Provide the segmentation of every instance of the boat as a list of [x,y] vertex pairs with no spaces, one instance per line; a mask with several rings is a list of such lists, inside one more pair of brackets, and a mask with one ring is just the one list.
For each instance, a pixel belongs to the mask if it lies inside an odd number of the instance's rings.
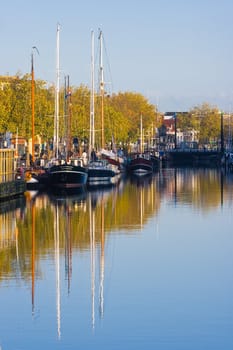
[[70,141],[71,109],[71,94],[69,84],[69,77],[67,77],[67,85],[65,79],[65,87],[64,91],[65,95],[65,117],[67,117],[66,144],[66,150],[65,159],[61,159],[59,156],[59,88],[60,83],[59,80],[60,69],[59,64],[59,31],[60,29],[58,25],[57,30],[57,82],[55,100],[55,121],[54,125],[55,127],[54,134],[55,154],[55,158],[53,163],[48,167],[48,171],[49,185],[50,189],[76,189],[81,188],[85,186],[87,182],[88,170],[83,164],[83,160],[79,157],[73,157],[70,147],[71,143]]
[[46,189],[48,185],[49,177],[48,173],[44,168],[40,167],[36,168],[28,169],[25,169],[24,174],[24,178],[26,182],[26,186],[27,190],[44,190]]
[[136,153],[132,155],[129,161],[128,168],[129,173],[132,173],[138,175],[143,175],[148,174],[153,172],[153,162],[151,156],[149,152],[144,152],[143,149],[143,142],[142,121],[142,117],[141,115],[141,120],[140,125],[141,123],[140,130],[141,128],[140,148],[140,152]]
[[[87,165],[88,173],[87,185],[92,186],[101,186],[110,185],[114,184],[116,175],[119,174],[119,170],[117,166],[113,164],[110,164],[107,160],[98,158],[94,149],[95,143],[95,120],[94,87],[94,33],[92,30],[91,35],[91,71],[91,87],[90,110],[90,130],[89,153],[89,161]],[[100,77],[101,75],[100,89],[103,103],[103,94],[104,85],[103,76],[102,57],[100,60],[101,64],[100,71],[101,72]],[[103,104],[101,110],[102,129],[103,131]],[[104,142],[103,139],[104,137],[103,132],[101,133],[102,147]],[[102,36],[102,32],[100,32],[99,40],[101,40]]]
[[91,186],[96,186],[113,185],[115,182],[115,178],[116,174],[115,167],[108,163],[106,160],[102,159],[98,159],[94,161],[90,161],[88,165],[88,175],[87,184]]
[[[35,90],[34,67],[34,60],[33,49],[39,54],[38,49],[33,45],[31,56],[31,103],[32,121],[31,119],[32,124],[31,128],[32,132],[31,137],[31,154],[27,153],[25,159],[26,163],[26,167],[21,167],[18,169],[17,176],[23,178],[26,183],[26,190],[40,190],[44,189],[47,185],[48,181],[48,177],[47,173],[42,166],[35,166],[35,135],[34,131],[35,127],[34,128],[35,120]],[[18,150],[17,153],[18,155]]]
[[133,173],[137,175],[143,175],[148,174],[153,172],[153,164],[149,154],[145,153],[137,153],[131,157],[128,168],[130,173]]
[[87,182],[88,173],[88,169],[83,166],[81,159],[70,159],[69,162],[62,162],[51,166],[48,171],[49,179],[49,187],[52,189],[76,189],[81,188],[85,186]]
[[110,150],[111,151],[103,149],[100,152],[102,158],[107,160],[110,164],[115,165],[116,167],[117,172],[124,172],[126,169],[127,162],[127,158],[125,157],[124,156],[123,151],[119,151],[118,154],[116,151]]

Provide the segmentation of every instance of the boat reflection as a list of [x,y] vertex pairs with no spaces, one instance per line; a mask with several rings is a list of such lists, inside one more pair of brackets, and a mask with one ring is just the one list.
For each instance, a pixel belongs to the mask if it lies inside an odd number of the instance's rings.
[[62,324],[61,305],[64,297],[63,288],[71,299],[71,292],[77,288],[74,282],[75,275],[73,270],[76,266],[73,261],[82,255],[87,256],[88,280],[89,303],[91,304],[91,316],[89,321],[92,328],[96,328],[97,320],[103,319],[105,315],[105,286],[108,281],[107,256],[109,246],[110,234],[137,235],[150,219],[159,215],[161,202],[183,203],[202,210],[203,215],[214,208],[233,201],[233,174],[225,175],[215,169],[162,169],[157,173],[151,176],[131,177],[119,183],[119,186],[71,193],[27,193],[24,197],[5,203],[0,203],[0,222],[1,226],[0,243],[0,284],[7,280],[22,280],[25,284],[30,286],[31,294],[32,313],[34,317],[37,302],[36,297],[41,291],[36,289],[36,283],[45,277],[46,271],[43,262],[54,268],[52,272],[55,277],[54,289],[56,296],[54,300],[56,307],[56,322],[57,336],[60,340],[62,333]]
[[[24,196],[22,196],[6,201],[0,202],[0,258],[1,262],[0,266],[0,281],[2,280],[12,278],[15,272],[18,276],[20,270],[19,263],[20,258],[19,249],[19,229],[18,224],[23,218],[23,214],[25,209],[26,201]],[[15,262],[12,267],[13,259]]]
[[213,208],[216,208],[223,205],[225,201],[231,200],[233,192],[232,193],[233,174],[229,173],[225,175],[223,171],[216,169],[194,168],[196,169],[184,168],[173,168],[164,170],[165,174],[162,181],[166,184],[163,195],[169,197],[169,200],[178,204],[184,204],[191,206],[197,210],[202,210],[203,212],[207,212]]
[[153,177],[152,173],[148,173],[150,174],[146,174],[142,176],[140,176],[133,174],[130,175],[130,179],[131,183],[136,185],[139,186],[145,186],[143,187],[149,186],[151,185],[153,178]]

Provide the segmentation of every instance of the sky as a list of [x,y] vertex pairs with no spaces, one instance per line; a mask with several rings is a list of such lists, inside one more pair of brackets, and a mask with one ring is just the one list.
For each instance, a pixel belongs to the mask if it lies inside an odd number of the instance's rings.
[[[103,62],[106,86],[113,93],[130,91],[142,94],[162,112],[171,111],[185,111],[206,102],[226,112],[233,112],[233,0],[119,0],[115,1],[105,0],[71,0],[67,1],[43,0],[38,1],[20,0],[9,0],[1,2],[0,23],[0,75],[30,74],[32,51],[34,59],[35,78],[44,80],[51,84],[56,83],[56,36],[57,24],[60,23],[60,67],[61,85],[65,75],[69,75],[71,85],[78,86],[82,84],[90,87],[91,73],[91,30],[95,33],[96,63],[97,67],[98,29],[102,30],[104,39]],[[39,54],[32,47],[37,46]]]

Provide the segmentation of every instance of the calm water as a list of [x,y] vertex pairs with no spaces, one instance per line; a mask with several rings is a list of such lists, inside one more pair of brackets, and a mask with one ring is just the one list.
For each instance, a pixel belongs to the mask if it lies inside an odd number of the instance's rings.
[[39,193],[34,197],[29,192],[25,197],[0,205],[0,350],[71,349],[114,349],[205,350],[209,349],[229,350],[233,348],[233,174],[224,175],[214,170],[165,169],[151,178],[123,180],[114,188],[103,191],[90,191],[74,196],[53,196]]

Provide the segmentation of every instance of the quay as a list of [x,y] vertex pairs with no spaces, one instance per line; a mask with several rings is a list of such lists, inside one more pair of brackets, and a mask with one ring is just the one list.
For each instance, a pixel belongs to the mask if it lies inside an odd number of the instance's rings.
[[211,150],[189,149],[174,149],[166,152],[166,160],[173,165],[182,165],[203,166],[219,166],[222,164],[223,156],[223,152],[221,151],[215,150]]
[[0,149],[0,200],[6,200],[9,198],[15,197],[22,194],[26,191],[26,184],[24,180],[16,178],[16,165],[15,150],[11,149]]

